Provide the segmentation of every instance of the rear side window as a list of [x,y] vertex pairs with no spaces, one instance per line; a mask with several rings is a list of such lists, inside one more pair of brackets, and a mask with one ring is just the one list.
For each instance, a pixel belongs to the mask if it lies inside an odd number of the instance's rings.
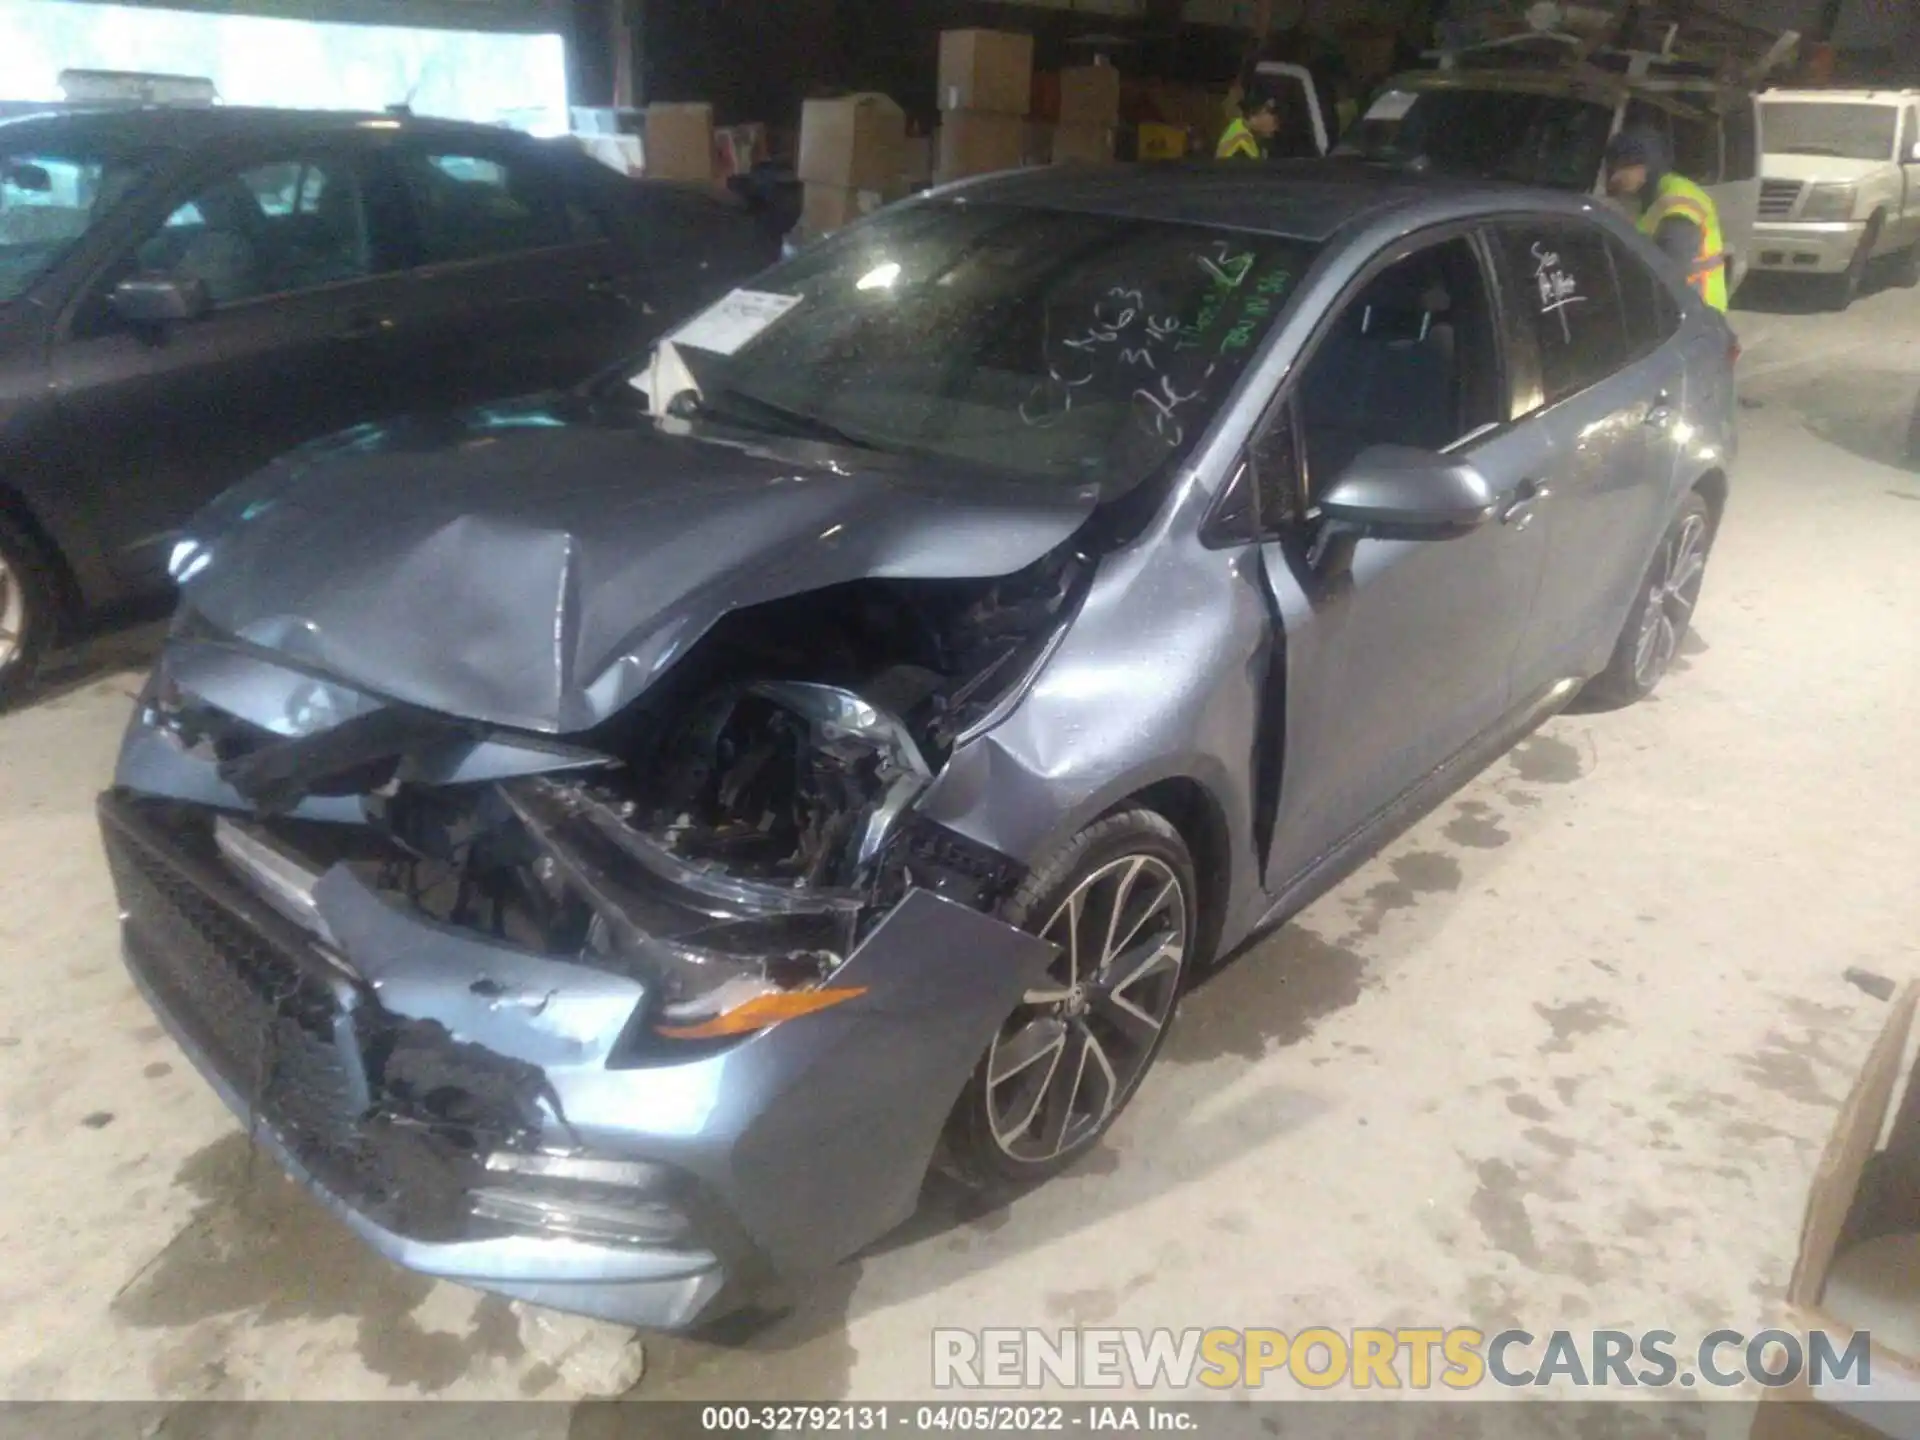
[[509,160],[463,153],[410,153],[399,158],[401,172],[416,215],[424,264],[447,263],[524,252],[566,244],[572,237],[572,226],[563,189],[548,167],[532,157],[518,155]]
[[1680,307],[1668,283],[1625,244],[1608,236],[1607,244],[1622,302],[1630,353],[1637,356],[1649,353],[1665,343],[1678,331],[1681,321]]
[[1606,234],[1576,222],[1544,220],[1505,226],[1496,232],[1518,319],[1534,336],[1539,352],[1544,403],[1552,405],[1604,380],[1627,362],[1633,352]]

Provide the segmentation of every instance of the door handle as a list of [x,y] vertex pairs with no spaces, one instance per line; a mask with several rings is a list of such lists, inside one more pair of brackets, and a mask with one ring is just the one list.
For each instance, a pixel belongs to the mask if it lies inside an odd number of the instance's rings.
[[1530,525],[1538,507],[1552,496],[1549,487],[1539,482],[1530,480],[1522,483],[1515,497],[1500,513],[1500,523],[1522,531]]
[[1642,422],[1649,428],[1664,428],[1671,424],[1678,414],[1668,393],[1663,391],[1655,397]]
[[625,301],[626,297],[617,278],[612,276],[598,276],[588,281],[586,288],[590,294],[604,298]]

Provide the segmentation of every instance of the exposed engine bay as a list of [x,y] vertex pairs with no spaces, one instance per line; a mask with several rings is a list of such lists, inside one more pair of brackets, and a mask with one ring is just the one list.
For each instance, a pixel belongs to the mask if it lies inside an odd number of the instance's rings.
[[[550,956],[576,958],[647,982],[658,1032],[692,1040],[736,1032],[715,1022],[771,993],[792,992],[826,980],[909,887],[920,886],[986,911],[1019,880],[1017,865],[915,815],[912,808],[971,730],[984,726],[1038,668],[1084,592],[1093,562],[1071,547],[1000,581],[860,581],[728,614],[626,713],[513,772],[475,783],[446,783],[448,748],[503,738],[429,713],[382,708],[306,738],[284,739],[184,708],[170,722],[181,741],[212,749],[222,776],[257,812],[221,822],[297,852],[307,866],[347,865],[378,891],[442,923]],[[368,825],[322,824],[293,814],[312,796],[357,797]]]

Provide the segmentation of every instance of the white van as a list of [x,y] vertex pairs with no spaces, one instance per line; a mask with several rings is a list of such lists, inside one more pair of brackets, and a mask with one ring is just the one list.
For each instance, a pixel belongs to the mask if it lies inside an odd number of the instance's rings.
[[1765,137],[1756,262],[1760,270],[1804,276],[1825,287],[1830,305],[1844,310],[1857,295],[1871,262],[1890,261],[1897,284],[1920,285],[1920,90],[1769,90],[1761,96]]
[[1389,82],[1335,152],[1382,160],[1424,160],[1436,168],[1520,183],[1605,195],[1604,154],[1609,138],[1624,128],[1650,129],[1666,139],[1675,170],[1709,190],[1719,211],[1727,251],[1729,294],[1750,270],[1761,192],[1758,100],[1751,90],[1701,77],[1670,75],[1614,76],[1597,71],[1500,69],[1412,71]]

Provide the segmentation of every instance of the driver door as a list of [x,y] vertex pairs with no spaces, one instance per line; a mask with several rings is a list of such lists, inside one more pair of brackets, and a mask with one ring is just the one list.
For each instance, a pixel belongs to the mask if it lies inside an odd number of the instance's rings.
[[[1441,765],[1502,722],[1517,705],[1512,668],[1544,567],[1544,540],[1533,513],[1535,489],[1550,479],[1553,452],[1543,430],[1514,423],[1493,276],[1477,238],[1455,231],[1441,238],[1404,242],[1375,261],[1316,339],[1294,386],[1271,418],[1251,457],[1265,496],[1279,476],[1280,504],[1290,514],[1263,548],[1264,565],[1284,633],[1285,760],[1278,777],[1267,878],[1277,894]],[[1361,540],[1314,562],[1318,498],[1375,444],[1444,452],[1479,468],[1498,497],[1496,516],[1468,535],[1446,540]]]

